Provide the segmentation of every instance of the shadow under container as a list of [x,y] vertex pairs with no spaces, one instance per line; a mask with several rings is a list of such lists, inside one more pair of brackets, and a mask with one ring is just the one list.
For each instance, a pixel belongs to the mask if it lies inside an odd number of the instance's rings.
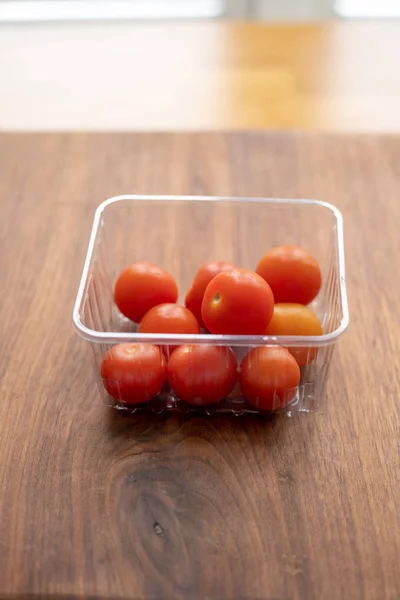
[[[301,380],[297,389],[288,391],[289,403],[279,410],[291,415],[296,412],[314,412],[324,399],[326,382],[334,348],[349,323],[345,276],[342,215],[336,207],[320,201],[285,199],[155,196],[139,196],[127,195],[112,198],[102,203],[96,211],[85,262],[73,314],[75,328],[91,349],[95,376],[101,394],[107,404],[126,411],[151,410],[155,412],[200,410],[177,397],[166,383],[162,392],[144,404],[126,404],[107,395],[100,373],[101,363],[105,353],[117,343],[136,342],[158,345],[168,349],[185,344],[207,344],[231,347],[239,363],[252,347],[281,346],[288,348],[303,348],[315,355],[314,361],[301,369]],[[196,272],[202,264],[212,260],[223,260],[251,270],[255,269],[259,260],[271,247],[284,244],[301,246],[315,256],[321,267],[323,283],[319,294],[310,307],[321,320],[323,336],[251,336],[155,334],[139,334],[136,326],[119,312],[113,300],[113,289],[119,273],[134,262],[152,262],[167,269],[176,279],[180,294],[177,302],[182,304]],[[237,414],[261,412],[245,401],[237,387],[229,396],[203,409],[207,414],[229,412]]]

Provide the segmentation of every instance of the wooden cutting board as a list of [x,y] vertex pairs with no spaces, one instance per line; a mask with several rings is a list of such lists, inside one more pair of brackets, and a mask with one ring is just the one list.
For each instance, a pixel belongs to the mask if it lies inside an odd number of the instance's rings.
[[[394,600],[400,596],[400,463],[399,459],[400,419],[400,280],[397,263],[400,252],[400,137],[255,133],[213,134],[0,134],[0,200],[1,204],[0,403],[0,596],[141,599],[207,599]],[[344,213],[351,328],[335,352],[326,399],[319,414],[269,420],[261,418],[123,417],[104,409],[99,400],[85,344],[72,330],[71,315],[95,206],[108,196],[123,193],[207,194],[319,198],[337,204]]]

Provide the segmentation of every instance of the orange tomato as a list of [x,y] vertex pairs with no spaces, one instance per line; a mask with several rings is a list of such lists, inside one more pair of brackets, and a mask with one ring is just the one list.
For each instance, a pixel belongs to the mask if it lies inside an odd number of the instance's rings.
[[301,248],[294,246],[279,246],[273,248],[262,257],[257,266],[256,271],[271,287],[274,297],[276,303],[292,303],[309,304],[317,295],[321,287],[322,279],[320,267],[316,259],[306,251]]
[[204,326],[201,311],[202,302],[205,290],[212,279],[218,274],[225,271],[234,269],[235,267],[232,263],[221,261],[212,261],[203,265],[197,272],[190,288],[186,295],[185,302],[186,307],[191,310],[196,317],[201,326]]
[[178,295],[178,289],[175,281],[171,274],[161,267],[153,264],[144,262],[134,264],[128,267],[120,274],[115,285],[114,294],[114,299],[119,311],[134,322],[140,322],[143,316],[154,306],[164,303],[172,303],[176,302]]
[[[274,312],[271,320],[265,332],[265,335],[282,336],[319,336],[323,334],[322,326],[319,319],[312,310],[302,304],[284,303],[279,303],[274,305]],[[293,347],[289,348],[289,352],[294,356],[300,367],[310,364],[314,359],[317,353],[317,348],[304,346],[306,347]]]
[[133,404],[146,402],[161,391],[166,377],[166,360],[163,354],[157,346],[143,344],[123,343],[115,346],[105,353],[101,366],[101,375],[105,389],[113,398],[126,403]]
[[228,347],[223,347],[203,345],[185,345],[177,348],[171,355],[168,365],[167,377],[172,389],[179,398],[193,405],[202,406],[216,402],[229,395],[237,382],[237,363],[233,351]]
[[202,304],[202,315],[206,328],[213,334],[263,335],[273,313],[274,298],[270,287],[260,276],[251,271],[243,269],[235,269],[221,273],[212,279],[206,289]]
[[293,399],[300,381],[300,369],[295,359],[285,348],[270,346],[253,348],[242,361],[239,373],[239,379],[243,395],[247,401],[259,410],[270,411],[283,407]]

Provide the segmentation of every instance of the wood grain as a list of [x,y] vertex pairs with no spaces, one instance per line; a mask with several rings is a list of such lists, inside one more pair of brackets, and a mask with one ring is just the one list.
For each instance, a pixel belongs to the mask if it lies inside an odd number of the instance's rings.
[[285,24],[229,22],[169,23],[55,24],[1,27],[0,55],[8,58],[0,62],[0,128],[7,130],[175,130],[291,128],[355,131],[400,131],[400,73],[395,58],[400,55],[400,22],[383,22],[332,21],[312,24]]
[[[0,470],[0,597],[41,598],[190,599],[397,600],[400,594],[400,537],[399,420],[400,284],[395,264],[398,251],[400,137],[245,133],[241,134],[155,135],[54,135],[4,134],[0,136],[1,259],[0,350]],[[336,350],[326,402],[321,412],[306,417],[266,419],[254,418],[122,417],[101,407],[84,343],[72,332],[71,313],[95,205],[109,195],[124,193],[234,194],[321,198],[336,203],[344,213],[352,330]]]

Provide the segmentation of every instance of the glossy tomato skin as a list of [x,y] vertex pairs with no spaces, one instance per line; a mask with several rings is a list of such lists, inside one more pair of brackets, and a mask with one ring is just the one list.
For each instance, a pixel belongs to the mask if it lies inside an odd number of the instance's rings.
[[101,366],[101,375],[106,391],[115,399],[128,404],[137,404],[147,402],[161,391],[166,378],[166,358],[157,346],[143,344],[123,343],[115,346],[105,353]]
[[195,406],[205,406],[216,402],[229,395],[233,389],[237,380],[237,361],[231,348],[205,345],[185,345],[179,347],[172,353],[168,365],[167,375],[168,381],[175,394],[181,399]]
[[316,297],[321,287],[322,279],[320,267],[316,259],[306,251],[299,247],[286,245],[273,248],[262,257],[257,266],[256,271],[270,286],[273,292],[276,303],[297,303],[307,305]]
[[187,308],[177,304],[167,303],[158,305],[150,309],[144,316],[139,325],[139,332],[144,333],[157,333],[200,334],[200,326],[194,314]]
[[[162,334],[166,333],[185,334],[200,334],[200,327],[196,318],[190,310],[184,306],[168,303],[170,304],[162,304],[154,307],[147,312],[140,323],[139,328],[139,333],[158,333]],[[178,346],[173,345],[163,346],[163,353],[168,357]]]
[[212,261],[203,265],[198,271],[189,290],[186,295],[185,302],[186,307],[191,310],[196,317],[201,326],[204,326],[201,311],[202,302],[207,286],[214,277],[220,273],[226,271],[236,268],[233,264],[225,261]]
[[176,302],[178,295],[178,289],[175,281],[171,274],[161,267],[151,263],[142,262],[144,263],[136,263],[128,267],[120,274],[115,285],[114,294],[114,300],[120,312],[134,322],[140,322],[143,316],[153,307],[159,304]]
[[[318,317],[313,311],[304,305],[291,303],[277,303],[274,307],[274,312],[271,320],[265,332],[265,335],[282,336],[319,336],[323,334],[322,326]],[[317,352],[317,348],[313,347],[289,347],[289,352],[294,356],[300,367],[310,364],[316,356]]]
[[253,348],[243,360],[240,367],[239,378],[242,392],[247,401],[259,410],[266,411],[276,410],[284,406],[293,399],[300,381],[300,369],[296,361],[290,353],[284,348],[271,346]]
[[257,273],[244,269],[235,269],[221,273],[212,279],[206,289],[202,304],[202,315],[206,328],[214,334],[249,335],[263,335],[273,314],[274,298],[270,287]]

